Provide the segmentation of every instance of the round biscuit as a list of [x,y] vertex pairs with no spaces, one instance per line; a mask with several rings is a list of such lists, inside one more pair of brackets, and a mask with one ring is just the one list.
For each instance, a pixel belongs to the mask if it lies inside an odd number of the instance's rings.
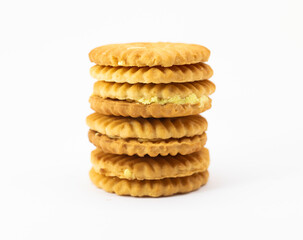
[[169,67],[161,67],[157,66],[153,67],[116,67],[95,65],[90,68],[90,74],[94,79],[110,82],[117,82],[121,83],[126,82],[131,84],[140,83],[152,83],[156,84],[165,83],[169,83],[176,82],[174,83],[190,82],[212,78],[213,72],[212,68],[208,65],[204,63],[196,63],[198,64],[182,65],[176,65]]
[[125,101],[109,99],[105,99],[97,96],[91,96],[89,100],[91,108],[95,111],[99,113],[104,115],[108,115],[128,117],[136,118],[140,117],[145,118],[167,118],[182,117],[199,114],[211,108],[212,101],[208,96],[204,101],[199,104],[176,104],[170,103],[162,105],[154,103],[152,104],[142,104],[134,102]]
[[121,179],[117,177],[108,177],[102,174],[96,173],[94,169],[92,168],[89,173],[90,178],[94,185],[106,191],[111,193],[115,193],[118,195],[128,195],[138,197],[155,197],[168,196],[180,193],[187,193],[196,190],[207,183],[209,175],[208,171],[196,173],[190,176],[173,178],[167,178],[156,180],[133,180]]
[[191,175],[198,172],[206,171],[209,165],[209,152],[207,148],[203,148],[199,151],[188,155],[164,156],[152,157],[148,156],[140,157],[136,155],[132,156],[112,154],[103,152],[99,147],[91,152],[91,162],[95,171],[106,176],[115,177],[122,179],[135,180],[154,180],[173,177],[182,177]]
[[98,65],[111,66],[136,66],[140,67],[147,66],[158,66],[169,67],[175,65],[182,65],[208,61],[210,54],[210,50],[203,46],[195,44],[160,42],[135,42],[137,43],[112,44],[101,46],[94,49],[89,53],[90,60]]
[[136,118],[126,117],[110,116],[104,115],[97,113],[93,113],[86,118],[87,125],[93,130],[106,135],[110,137],[117,138],[138,138],[147,140],[158,139],[180,138],[185,137],[192,137],[196,135],[200,135],[207,130],[207,123],[206,119],[199,115],[195,115],[183,117],[173,118]]
[[193,153],[201,150],[206,143],[207,139],[206,133],[192,137],[185,137],[178,139],[172,139],[152,141],[138,141],[138,139],[111,138],[105,135],[95,132],[97,131],[89,130],[88,137],[90,142],[94,144],[98,148],[100,148],[103,152],[115,154],[125,154],[130,156],[137,155],[141,157],[148,155],[148,156],[155,157],[160,155],[165,156],[169,155],[174,156],[178,154],[185,155]]
[[93,96],[98,96],[104,98],[116,99],[121,100],[127,100],[139,102],[142,99],[149,99],[153,98],[164,99],[168,99],[173,98],[177,96],[183,99],[193,94],[198,98],[205,96],[211,95],[215,90],[215,85],[211,81],[207,80],[202,80],[200,81],[181,83],[155,84],[145,84],[139,83],[135,84],[123,83],[115,83],[102,81],[98,81],[94,83],[93,92]]

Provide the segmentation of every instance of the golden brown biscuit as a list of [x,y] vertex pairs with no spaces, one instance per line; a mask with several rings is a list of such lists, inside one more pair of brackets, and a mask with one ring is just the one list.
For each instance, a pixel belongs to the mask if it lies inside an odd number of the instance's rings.
[[108,192],[112,193],[116,193],[118,195],[129,195],[139,197],[147,196],[152,197],[156,197],[173,195],[179,193],[185,193],[190,192],[196,190],[206,183],[209,175],[208,171],[196,173],[190,176],[174,178],[166,178],[158,180],[132,180],[122,179],[115,177],[107,177],[102,174],[96,173],[94,169],[92,168],[89,173],[91,181],[98,187],[103,189]]
[[153,141],[143,141],[135,139],[111,138],[107,136],[92,130],[89,130],[88,136],[91,143],[93,143],[96,147],[101,148],[103,152],[117,154],[125,154],[131,156],[136,154],[141,157],[148,155],[152,157],[155,157],[159,155],[164,156],[170,155],[174,156],[178,154],[185,155],[201,150],[206,143],[207,139],[206,133],[192,137],[185,137],[178,139],[172,139]]
[[109,177],[117,177],[121,179],[136,180],[154,180],[166,178],[190,176],[191,175],[198,172],[202,172],[206,171],[209,165],[209,153],[208,149],[204,148],[197,152],[187,155],[165,156],[151,157],[147,156],[143,157],[111,154],[109,153],[105,153],[100,149],[98,148],[91,152],[91,162],[95,171]]
[[207,123],[206,119],[199,115],[195,115],[191,116],[175,118],[163,118],[159,119],[153,118],[136,118],[124,117],[110,116],[104,115],[97,113],[93,113],[87,117],[86,121],[88,126],[93,130],[106,135],[110,137],[127,138],[138,138],[147,140],[158,139],[180,138],[185,137],[192,137],[196,135],[200,135],[207,130]]
[[101,114],[136,118],[140,117],[147,118],[170,118],[186,116],[195,115],[203,112],[211,108],[211,104],[212,100],[208,97],[204,98],[200,104],[173,104],[171,103],[163,105],[157,104],[152,104],[146,105],[133,102],[123,101],[118,100],[106,99],[96,96],[91,96],[89,100],[91,108],[95,111]]
[[197,63],[197,64],[173,66],[171,67],[118,67],[102,66],[96,65],[90,68],[90,72],[91,76],[96,79],[109,82],[117,82],[121,83],[126,82],[131,84],[140,83],[153,83],[157,84],[164,83],[171,83],[173,82],[178,83],[187,82],[191,82],[199,80],[203,80],[211,78],[213,74],[212,68],[208,65],[204,63]]
[[[139,83],[135,84],[123,83],[115,83],[100,81],[95,82],[93,89],[93,96],[98,96],[103,98],[107,98],[121,100],[128,100],[137,102],[143,104],[147,104],[158,103],[162,105],[169,103],[182,104],[188,103],[190,104],[194,104],[198,103],[202,96],[207,96],[212,94],[215,90],[215,85],[211,81],[203,80],[199,81],[184,83],[153,84],[145,84]],[[193,95],[195,97],[189,97]]]
[[114,44],[105,45],[94,49],[89,53],[90,60],[98,65],[113,66],[136,66],[140,67],[147,66],[158,66],[169,67],[173,65],[179,65],[192,64],[200,62],[206,62],[210,55],[210,51],[204,46],[194,44],[176,43],[163,42],[151,43],[138,42],[136,43]]
[[211,106],[211,99],[207,96],[215,92],[215,86],[211,81],[206,80],[187,83],[154,84],[146,84],[112,83],[101,81],[95,82],[93,94],[90,98],[91,108],[97,112],[106,115],[124,116],[149,118],[150,117],[158,118],[169,117],[177,117],[198,114],[210,108]]

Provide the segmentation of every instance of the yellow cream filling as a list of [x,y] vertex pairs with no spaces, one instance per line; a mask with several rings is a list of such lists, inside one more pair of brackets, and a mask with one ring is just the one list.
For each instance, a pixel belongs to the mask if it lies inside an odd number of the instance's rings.
[[170,98],[164,99],[158,98],[157,96],[149,98],[142,98],[138,100],[137,101],[143,104],[150,104],[155,103],[163,105],[168,103],[179,104],[194,104],[201,103],[204,101],[205,101],[206,96],[203,96],[199,98],[194,94],[190,94],[190,95],[184,98],[182,98],[178,95]]
[[132,174],[130,170],[129,169],[125,169],[123,173],[124,176],[129,179],[132,178]]

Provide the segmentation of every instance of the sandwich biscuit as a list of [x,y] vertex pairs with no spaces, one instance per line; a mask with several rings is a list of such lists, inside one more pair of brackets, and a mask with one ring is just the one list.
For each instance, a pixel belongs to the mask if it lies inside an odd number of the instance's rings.
[[121,116],[140,117],[148,118],[151,117],[157,118],[170,117],[177,117],[198,114],[210,108],[211,106],[211,100],[209,97],[215,90],[215,85],[211,82],[207,80],[185,83],[155,84],[145,84],[139,83],[135,84],[123,83],[111,83],[103,81],[97,81],[94,85],[93,95],[90,98],[91,108],[97,112],[107,115]]
[[101,149],[98,148],[91,152],[91,162],[95,171],[108,177],[117,177],[121,179],[135,180],[154,180],[167,178],[188,176],[198,172],[202,172],[206,171],[209,165],[209,153],[207,148],[203,148],[199,151],[191,154],[185,155],[168,156],[164,157],[160,156],[156,157],[143,156],[145,157],[112,154],[108,153],[104,153]]
[[136,155],[143,156],[146,154],[150,156],[155,156],[159,155],[166,156],[166,155],[187,154],[200,150],[205,145],[206,139],[206,134],[204,133],[207,129],[207,123],[206,119],[199,115],[195,115],[186,117],[172,118],[162,118],[158,119],[148,118],[139,118],[119,117],[103,115],[98,113],[93,113],[87,117],[87,124],[90,128],[89,135],[89,140],[97,147],[101,148],[104,152],[118,154]]
[[117,177],[108,177],[102,174],[98,173],[92,168],[89,173],[90,178],[94,185],[106,191],[111,193],[115,193],[118,195],[128,195],[138,197],[145,197],[143,196],[153,197],[168,196],[180,193],[185,193],[190,192],[196,190],[206,183],[208,179],[209,175],[208,171],[200,172],[189,176],[183,177],[171,178],[167,178],[156,180],[133,180],[121,179]]

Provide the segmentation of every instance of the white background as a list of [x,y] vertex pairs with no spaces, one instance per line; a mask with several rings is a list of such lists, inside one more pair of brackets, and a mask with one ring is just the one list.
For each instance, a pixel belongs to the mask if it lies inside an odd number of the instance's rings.
[[[303,68],[303,2],[299,0],[277,1],[148,1],[100,1],[1,1],[0,10],[0,101],[1,107],[0,128],[0,188],[0,239],[190,239],[194,237],[198,239],[303,239],[303,156],[302,152],[303,120],[302,108]],[[165,41],[195,43],[204,45],[213,51],[209,62],[215,72],[212,80],[218,87],[213,97],[213,108],[204,115],[209,123],[207,146],[211,154],[210,180],[206,186],[190,194],[157,199],[143,198],[119,197],[95,188],[88,178],[90,151],[94,149],[87,139],[88,128],[85,123],[85,118],[90,112],[88,101],[94,81],[89,75],[89,69],[93,64],[89,62],[88,51],[103,44],[135,41]]]

